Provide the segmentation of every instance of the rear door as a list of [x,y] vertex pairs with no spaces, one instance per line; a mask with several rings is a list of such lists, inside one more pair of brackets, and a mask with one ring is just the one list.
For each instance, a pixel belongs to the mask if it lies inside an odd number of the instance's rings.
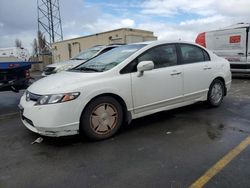
[[184,99],[185,101],[197,99],[204,95],[206,93],[213,78],[213,72],[214,66],[212,62],[210,60],[209,54],[203,49],[197,46],[190,44],[179,44],[179,49],[181,62],[183,67],[183,87]]

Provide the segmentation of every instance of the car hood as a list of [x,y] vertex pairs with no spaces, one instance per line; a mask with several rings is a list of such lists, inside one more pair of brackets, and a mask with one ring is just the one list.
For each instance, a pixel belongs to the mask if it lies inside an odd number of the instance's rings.
[[73,66],[74,67],[81,64],[82,63],[83,63],[87,60],[67,60],[69,61],[65,61],[51,64],[46,67],[55,67],[57,69],[64,66]]
[[51,94],[55,94],[69,92],[74,92],[79,91],[76,89],[80,89],[85,83],[89,81],[94,80],[94,78],[99,77],[101,73],[92,73],[78,72],[64,71],[41,79],[32,84],[28,89],[29,92],[40,95]]

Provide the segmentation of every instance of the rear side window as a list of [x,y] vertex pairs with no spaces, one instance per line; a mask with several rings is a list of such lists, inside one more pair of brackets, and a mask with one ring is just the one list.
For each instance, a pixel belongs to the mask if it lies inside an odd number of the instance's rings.
[[208,61],[210,60],[210,58],[207,52],[201,48],[198,47],[194,45],[182,44],[180,44],[180,50],[182,59],[182,63],[185,64],[201,62]]
[[139,57],[138,58],[137,62],[145,61],[149,60],[154,62],[155,68],[159,68],[171,66],[177,65],[177,57],[176,48],[174,44],[169,44],[171,45],[164,45],[152,48]]

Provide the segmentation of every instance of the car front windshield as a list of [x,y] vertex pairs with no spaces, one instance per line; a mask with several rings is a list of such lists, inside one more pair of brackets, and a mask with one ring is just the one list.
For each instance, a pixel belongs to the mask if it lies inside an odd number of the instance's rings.
[[87,60],[95,56],[101,49],[101,47],[93,47],[95,48],[91,48],[83,51],[79,53],[79,54],[72,58],[72,60]]
[[122,62],[134,53],[146,45],[147,44],[135,44],[131,45],[127,45],[118,47],[111,50],[99,56],[94,58],[79,66],[73,69],[73,70],[78,71],[84,71],[101,72],[106,71],[111,69]]

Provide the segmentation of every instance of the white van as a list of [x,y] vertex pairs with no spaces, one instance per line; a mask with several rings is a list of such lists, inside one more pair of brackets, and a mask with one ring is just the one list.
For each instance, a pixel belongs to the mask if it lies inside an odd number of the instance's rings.
[[250,73],[250,47],[249,33],[250,23],[241,23],[231,26],[218,30],[200,33],[197,37],[195,42],[209,49],[219,56],[226,58],[230,63],[232,73],[238,73],[242,74],[246,73]]

